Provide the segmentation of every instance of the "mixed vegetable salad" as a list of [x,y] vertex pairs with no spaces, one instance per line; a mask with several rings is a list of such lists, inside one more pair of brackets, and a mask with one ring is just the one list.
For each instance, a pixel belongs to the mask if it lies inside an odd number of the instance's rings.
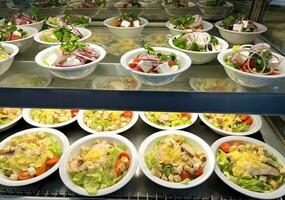
[[26,13],[27,12],[21,12],[11,17],[8,21],[15,23],[18,25],[24,25],[36,23],[45,19],[46,17],[39,11],[37,7],[33,6],[32,6],[30,11]]
[[64,26],[66,27],[53,28],[45,30],[42,32],[41,39],[42,41],[54,43],[55,42],[67,42],[71,40],[74,40],[83,38],[83,36],[82,34],[76,27],[72,26]]
[[0,106],[0,127],[4,125],[9,123],[14,120],[22,113],[22,109],[18,108],[1,108]]
[[4,60],[10,56],[9,52],[7,52],[5,48],[0,44],[0,61],[3,60]]
[[77,40],[68,40],[70,41],[63,42],[61,45],[61,55],[59,56],[55,53],[50,55],[50,56],[43,60],[44,63],[50,66],[63,67],[71,67],[83,65],[92,62],[96,61],[100,56],[93,48],[86,44],[82,43]]
[[84,112],[83,119],[84,124],[85,124],[90,128],[96,131],[96,132],[100,132],[113,131],[122,128],[126,126],[131,122],[133,115],[133,113],[129,111],[103,111],[89,110]]
[[63,26],[72,25],[77,26],[81,26],[85,27],[89,25],[90,21],[90,18],[86,16],[81,15],[77,15],[65,14],[66,15],[55,17],[49,17],[47,21],[49,24],[60,27]]
[[254,32],[258,31],[258,27],[256,25],[253,21],[248,19],[248,18],[241,14],[238,13],[236,14],[231,15],[222,21],[222,24],[223,28],[234,31],[241,32]]
[[4,147],[0,148],[0,171],[6,176],[15,181],[19,180],[19,181],[33,178],[34,177],[39,176],[47,171],[55,165],[59,160],[62,153],[62,147],[59,141],[53,136],[46,132],[31,132],[20,136],[16,136],[11,139]]
[[155,112],[145,112],[145,117],[150,121],[158,125],[165,127],[175,127],[184,125],[188,124],[192,124],[191,118],[191,114],[189,113],[177,113]]
[[248,143],[245,143],[241,141],[233,141],[229,143],[223,143],[220,147],[216,154],[217,164],[221,171],[226,177],[229,180],[241,187],[247,189],[251,191],[263,193],[267,192],[271,192],[277,190],[283,183],[284,185],[285,167],[280,163],[279,163],[275,156],[261,145]]
[[172,41],[175,46],[182,49],[191,51],[204,52],[214,52],[222,50],[223,46],[222,45],[215,36],[213,36],[205,32],[192,32],[190,33],[184,33],[178,36],[173,37],[173,39]]
[[273,53],[269,44],[265,43],[258,43],[260,44],[250,45],[234,46],[233,48],[233,52],[232,54],[225,57],[225,63],[229,66],[233,67],[238,70],[240,70],[244,72],[255,74],[266,75],[278,75],[280,74],[279,67],[282,63],[282,59],[281,59],[275,55]]
[[70,109],[72,110],[66,109],[31,109],[30,112],[30,116],[32,120],[38,123],[43,124],[49,124],[53,125],[54,124],[58,124],[63,123],[70,120],[77,115],[78,111],[77,109]]
[[73,182],[77,185],[82,187],[90,194],[96,194],[100,189],[104,189],[110,187],[114,185],[122,179],[126,174],[130,165],[131,160],[129,155],[127,151],[127,147],[121,144],[117,144],[114,142],[110,143],[104,140],[96,140],[92,146],[82,146],[80,153],[69,160],[68,164],[69,168],[69,172]]
[[128,63],[129,67],[136,71],[147,73],[162,74],[174,72],[179,70],[179,66],[177,58],[177,55],[173,54],[166,54],[162,52],[155,50],[151,47],[148,45],[144,45],[144,48],[148,51],[144,54],[139,55],[133,59]]
[[162,138],[156,142],[152,148],[147,152],[144,159],[147,166],[150,170],[153,175],[162,179],[163,180],[171,182],[186,184],[198,177],[202,175],[204,171],[204,167],[206,163],[207,159],[204,152],[197,147],[192,144],[192,142],[183,136],[173,134],[166,137]]
[[114,18],[114,19],[111,23],[112,26],[119,27],[126,27],[124,28],[131,27],[137,27],[141,26],[141,23],[139,17],[132,13],[126,13],[122,14],[122,16]]
[[211,114],[207,113],[203,115],[205,116],[205,118],[213,125],[218,128],[225,131],[234,132],[245,132],[249,130],[252,123],[253,123],[253,119],[248,115],[240,114]]
[[193,16],[182,16],[177,18],[171,17],[170,16],[169,21],[173,27],[173,28],[181,30],[184,30],[188,32],[191,31],[196,31],[201,30],[203,29],[202,18],[200,15],[195,15]]
[[12,41],[22,39],[28,37],[28,32],[27,32],[22,29],[18,27],[17,27],[16,23],[10,22],[5,22],[5,23],[0,25],[0,41]]

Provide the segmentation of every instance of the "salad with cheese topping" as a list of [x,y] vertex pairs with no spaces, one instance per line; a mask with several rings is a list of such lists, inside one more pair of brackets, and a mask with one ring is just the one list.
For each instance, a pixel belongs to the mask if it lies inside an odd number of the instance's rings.
[[126,146],[122,144],[111,143],[105,140],[96,139],[92,145],[88,146],[81,146],[81,149],[79,153],[71,158],[68,163],[68,170],[73,183],[82,187],[90,194],[95,195],[98,191],[98,190],[107,188],[112,186],[119,182],[126,174],[131,163],[131,159]]
[[204,152],[196,146],[188,139],[183,136],[177,135],[174,134],[169,136],[163,137],[156,141],[153,147],[148,150],[145,155],[144,159],[147,166],[153,175],[165,181],[183,184],[187,184],[191,181],[202,175],[204,172],[204,167],[206,163],[207,158]]
[[232,141],[230,142],[222,143],[216,154],[216,159],[218,167],[226,178],[239,186],[243,188],[254,192],[265,193],[274,191],[284,184],[285,172],[285,166],[280,163],[273,154],[266,149],[262,145],[251,143],[246,143],[242,141]]
[[32,120],[38,123],[43,124],[47,124],[51,125],[54,124],[58,124],[63,123],[70,120],[77,115],[78,111],[77,109],[73,109],[69,110],[70,109],[31,109],[30,112],[30,116]]
[[179,70],[179,64],[177,59],[177,55],[173,54],[166,54],[162,52],[153,49],[153,48],[146,44],[144,47],[145,48],[147,52],[144,54],[139,55],[134,58],[128,63],[129,67],[133,69],[134,70],[145,73],[162,74],[175,72]]
[[13,41],[21,39],[28,37],[28,33],[22,29],[18,27],[17,27],[16,23],[12,22],[5,22],[5,23],[0,25],[0,41]]
[[103,132],[112,131],[123,128],[124,127],[128,125],[131,121],[133,116],[133,112],[127,111],[102,111],[92,110],[88,110],[84,112],[83,117],[83,123],[89,127],[97,132]]
[[252,123],[253,123],[253,119],[248,115],[240,114],[213,114],[207,113],[203,115],[211,124],[220,129],[225,131],[234,132],[245,132],[249,130]]
[[4,125],[9,123],[14,120],[22,113],[22,109],[18,108],[1,108],[0,106],[0,127]]
[[165,127],[175,127],[184,125],[188,124],[192,124],[191,118],[191,114],[189,113],[178,113],[170,112],[172,113],[160,112],[145,112],[144,114],[147,119],[152,122],[158,125]]
[[126,27],[124,28],[131,27],[137,27],[141,26],[141,24],[140,20],[138,16],[132,13],[125,13],[123,14],[119,17],[114,18],[110,25],[117,27]]
[[13,137],[5,146],[0,148],[0,172],[7,177],[12,180],[18,181],[30,179],[39,176],[47,171],[55,165],[59,160],[62,154],[62,147],[59,141],[53,136],[47,132],[33,132],[22,135]]
[[243,15],[239,13],[231,15],[222,21],[222,27],[229,30],[240,32],[255,32],[259,31],[258,28],[254,22]]
[[175,46],[181,49],[188,50],[188,51],[205,52],[216,52],[222,50],[223,46],[219,42],[219,41],[216,37],[209,34],[205,32],[192,32],[190,33],[184,33],[178,36],[173,37],[172,41],[174,45]]

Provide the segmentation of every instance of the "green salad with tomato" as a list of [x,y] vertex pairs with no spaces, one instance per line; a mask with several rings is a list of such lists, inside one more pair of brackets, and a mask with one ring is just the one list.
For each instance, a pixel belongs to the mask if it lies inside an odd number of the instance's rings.
[[186,184],[200,176],[204,173],[204,169],[207,159],[205,152],[193,144],[190,140],[183,136],[177,135],[176,136],[174,131],[173,135],[163,137],[156,141],[153,147],[149,149],[146,153],[144,159],[147,166],[153,175],[165,181],[171,182],[175,183]]

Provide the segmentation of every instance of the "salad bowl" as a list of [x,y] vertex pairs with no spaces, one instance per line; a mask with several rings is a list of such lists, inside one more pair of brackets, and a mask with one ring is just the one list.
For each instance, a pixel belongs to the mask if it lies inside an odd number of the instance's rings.
[[[47,31],[49,31],[52,29],[46,29],[48,30],[44,30],[38,33],[34,36],[34,40],[39,43],[46,46],[60,45],[62,43],[60,42],[49,42],[45,41],[42,39]],[[82,34],[82,38],[78,40],[82,42],[87,40],[88,39],[92,36],[92,31],[89,30],[89,29],[81,27],[76,27],[77,30]]]
[[177,50],[163,47],[153,47],[154,50],[166,54],[173,54],[177,56],[178,64],[179,62],[179,68],[177,71],[164,73],[160,74],[148,73],[141,72],[129,67],[129,63],[135,58],[140,55],[148,53],[146,52],[148,51],[144,48],[140,48],[132,50],[124,54],[121,58],[120,62],[123,67],[128,71],[136,78],[142,82],[143,84],[148,85],[156,86],[169,84],[173,81],[181,74],[185,71],[188,70],[192,63],[191,58],[184,53]]
[[33,43],[33,39],[34,35],[38,33],[38,30],[36,28],[28,27],[24,27],[16,26],[18,27],[22,29],[23,29],[23,31],[27,32],[28,36],[21,39],[9,41],[5,41],[5,43],[7,43],[16,45],[19,49],[19,54],[25,52]]
[[[65,24],[70,25],[78,26],[81,27],[85,27],[89,25],[91,23],[92,19],[88,16],[84,15],[80,15],[76,14],[76,15],[60,15],[53,18],[48,18],[48,20],[46,22],[47,25],[53,28],[64,26]],[[63,18],[66,16],[67,18],[67,16],[71,18],[68,18],[74,23],[70,23]],[[83,19],[87,21],[86,22],[84,21],[82,22]],[[78,21],[74,21],[77,19],[78,19]],[[84,18],[80,20],[80,18]]]
[[[75,115],[71,117],[72,118],[64,122],[51,124],[41,123],[34,120],[32,114],[32,109],[26,108],[27,109],[23,109],[23,119],[28,123],[33,126],[45,128],[58,128],[66,126],[76,121],[77,119],[77,114],[73,114]],[[70,110],[71,114],[72,112],[74,111]],[[46,114],[48,115],[47,111]]]
[[237,83],[244,86],[249,87],[255,88],[264,87],[275,83],[280,80],[283,80],[285,77],[285,72],[284,57],[278,54],[274,53],[273,54],[281,60],[281,64],[277,67],[280,73],[281,74],[273,75],[255,74],[246,72],[236,69],[233,67],[228,65],[225,61],[226,57],[233,54],[235,50],[231,49],[226,50],[219,53],[218,58],[219,63],[223,66],[225,71],[229,77],[230,78]]
[[232,44],[247,44],[252,42],[255,41],[258,36],[267,31],[267,27],[264,25],[255,22],[255,24],[257,27],[258,31],[252,32],[239,32],[231,30],[226,29],[222,27],[222,21],[219,21],[215,23],[216,28],[218,28],[219,32],[223,38],[227,41]]
[[22,117],[22,109],[19,115],[18,114],[16,118],[7,123],[5,123],[1,125],[0,126],[0,132],[6,131],[7,130],[11,128],[15,125],[16,125],[16,124]]
[[262,125],[262,120],[260,116],[256,115],[250,115],[248,116],[252,119],[252,123],[249,127],[249,130],[242,132],[233,132],[224,130],[215,126],[206,118],[204,114],[200,113],[199,116],[199,117],[203,123],[216,133],[223,136],[235,136],[233,135],[242,136],[248,136],[253,134],[257,132],[261,129]]
[[148,23],[148,20],[145,19],[141,17],[139,17],[140,22],[140,26],[136,27],[117,27],[112,25],[112,22],[118,17],[111,17],[113,18],[109,18],[103,21],[104,24],[113,35],[119,38],[127,38],[138,37],[142,32],[144,28]]
[[[151,120],[147,118],[145,112],[140,112],[140,118],[147,124],[155,128],[162,130],[176,130],[183,129],[187,128],[195,123],[198,117],[198,114],[194,113],[184,113],[191,116],[189,120],[191,121],[191,123],[183,124],[184,125],[172,126],[164,126],[151,121]],[[179,119],[174,120],[176,121]],[[182,122],[182,119],[181,120]]]
[[103,60],[106,54],[106,51],[101,47],[97,45],[93,44],[88,44],[91,48],[95,50],[99,55],[98,59],[89,63],[81,65],[68,67],[58,67],[53,64],[52,65],[48,65],[45,61],[45,60],[50,59],[54,60],[54,61],[61,56],[61,53],[60,46],[53,46],[46,49],[38,53],[36,57],[35,58],[36,63],[40,66],[50,70],[52,74],[60,78],[72,80],[82,78],[92,73],[96,68],[99,62]]
[[[222,151],[227,146],[224,144],[231,145],[235,145],[236,142],[238,146],[242,144],[249,145],[258,145],[262,148],[271,153],[274,158],[282,165],[284,170],[285,163],[285,159],[283,155],[273,148],[267,144],[255,139],[249,137],[239,136],[228,136],[219,139],[212,144],[211,148],[217,160],[215,167],[215,172],[221,180],[233,189],[243,194],[254,198],[261,199],[276,199],[281,197],[285,195],[285,185],[284,183],[276,189],[272,191],[253,191],[249,189],[261,186],[256,185],[256,179],[250,178],[247,179],[247,183],[241,182],[239,183],[243,186],[240,186],[232,181],[235,177],[230,180],[225,175],[219,167],[222,163],[222,157],[219,158],[218,153]],[[250,166],[252,161],[247,157],[247,166]],[[266,178],[269,176],[265,175],[263,176]],[[230,147],[230,149],[235,149]],[[263,156],[267,158],[269,157]],[[283,176],[284,179],[284,173]]]
[[[184,30],[176,29],[169,21],[165,23],[166,26],[169,30],[172,36],[179,35],[185,32],[189,32],[193,31],[191,29],[187,30]],[[213,24],[207,21],[203,20],[202,23],[203,29],[199,30],[199,31],[203,32],[207,32],[211,30],[213,28]]]
[[[144,174],[152,181],[164,187],[175,189],[185,189],[194,187],[202,183],[208,179],[211,175],[214,169],[215,159],[210,147],[204,140],[197,136],[189,132],[177,130],[167,130],[158,132],[152,134],[143,141],[139,149],[138,154],[138,158],[140,166]],[[203,171],[199,176],[192,180],[186,183],[180,182],[181,183],[167,181],[160,178],[154,175],[152,171],[149,168],[146,162],[146,153],[151,151],[155,145],[162,141],[160,140],[172,135],[175,135],[181,137],[183,137],[191,143],[191,146],[194,146],[200,149],[200,151],[204,152],[205,156],[205,162],[204,166]]]
[[46,19],[33,23],[24,25],[17,25],[20,27],[31,27],[37,29],[37,31],[40,31],[42,29],[44,22],[45,24]]
[[[137,152],[135,147],[129,140],[122,136],[118,135],[95,134],[97,135],[92,135],[86,136],[78,140],[70,146],[70,148],[64,153],[60,167],[59,171],[61,179],[66,186],[75,193],[86,196],[100,196],[109,194],[118,190],[128,183],[134,175],[137,169],[138,164],[137,161]],[[125,174],[118,182],[111,186],[103,189],[100,189],[95,193],[90,194],[82,187],[74,183],[69,173],[70,169],[69,162],[74,156],[79,154],[82,146],[91,146],[97,140],[103,140],[109,143],[114,143],[120,145],[124,145],[126,148],[125,152],[128,153],[130,160],[130,164]]]
[[[0,143],[0,148],[2,148],[6,145],[14,138],[18,136],[22,136],[31,133],[36,133],[38,134],[44,132],[48,133],[49,135],[53,137],[58,141],[61,146],[62,150],[62,152],[65,152],[69,146],[69,142],[66,136],[61,132],[57,130],[48,128],[31,128],[33,129],[29,129],[21,131],[10,136],[4,140]],[[0,179],[1,185],[9,186],[13,187],[20,186],[28,185],[39,181],[47,177],[56,171],[58,168],[62,159],[62,155],[59,160],[50,168],[45,172],[37,176],[28,179],[18,180],[13,180],[1,173],[0,175]]]
[[[219,50],[205,51],[196,51],[183,49],[178,47],[174,44],[174,40],[177,38],[181,37],[183,35],[179,35],[177,36],[173,36],[173,37],[169,39],[169,45],[173,48],[177,50],[181,51],[187,54],[191,59],[193,64],[204,64],[210,62],[215,59],[216,59],[218,54],[223,51],[227,49],[229,46],[229,44],[224,40],[220,38],[213,36],[214,37],[217,39],[218,45],[220,48]],[[195,33],[197,33],[196,31]]]
[[139,114],[136,112],[132,111],[132,115],[131,119],[128,124],[120,128],[113,130],[104,131],[104,130],[100,132],[96,130],[89,127],[84,121],[84,115],[86,111],[84,110],[80,110],[78,114],[77,121],[80,127],[86,131],[90,133],[97,134],[103,133],[104,134],[117,134],[122,133],[126,131],[135,125],[139,117]]
[[[13,62],[14,58],[18,53],[19,52],[19,48],[16,45],[7,43],[0,43],[0,51],[4,51],[7,55],[8,54],[6,58],[2,59],[0,59],[0,75],[4,74],[11,66]],[[1,49],[1,45],[2,46],[4,50]]]

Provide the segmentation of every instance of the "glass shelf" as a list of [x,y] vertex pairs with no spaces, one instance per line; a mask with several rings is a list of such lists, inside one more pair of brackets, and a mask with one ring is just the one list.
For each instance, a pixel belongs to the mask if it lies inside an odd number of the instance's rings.
[[[11,68],[4,74],[0,78],[0,106],[41,107],[69,107],[92,108],[142,110],[190,111],[195,112],[246,112],[264,114],[280,114],[285,113],[285,107],[282,108],[282,103],[285,99],[285,86],[284,82],[277,82],[273,85],[257,89],[247,88],[237,84],[229,79],[222,66],[216,61],[211,62],[203,65],[193,65],[173,82],[167,85],[157,87],[142,85],[129,74],[119,63],[121,55],[129,50],[140,47],[147,42],[154,46],[168,46],[167,39],[169,33],[168,29],[161,27],[164,24],[158,23],[154,23],[150,27],[146,27],[141,37],[135,39],[117,40],[110,34],[106,28],[98,26],[91,28],[93,35],[89,41],[103,46],[108,52],[107,56],[92,74],[79,80],[67,80],[56,78],[47,70],[38,66],[34,61],[34,58],[37,53],[46,47],[34,43],[32,47],[22,55],[17,56]],[[127,88],[121,87],[111,87],[118,79],[123,79],[130,83],[131,87]],[[215,28],[211,33],[218,36],[218,34]]]

